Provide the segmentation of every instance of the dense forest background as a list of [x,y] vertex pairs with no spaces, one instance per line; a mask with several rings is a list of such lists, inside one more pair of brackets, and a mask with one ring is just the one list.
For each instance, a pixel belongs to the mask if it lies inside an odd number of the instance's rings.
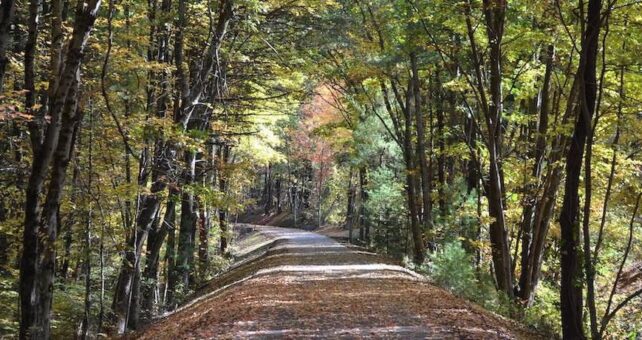
[[234,234],[231,224],[239,220],[270,221],[303,228],[345,227],[349,241],[401,259],[439,284],[491,310],[567,339],[634,338],[642,332],[642,230],[640,224],[642,121],[642,3],[634,0],[480,0],[205,0],[86,0],[1,0],[0,15],[0,333],[35,339],[97,336],[136,330],[154,317],[172,310],[203,283],[230,265]]

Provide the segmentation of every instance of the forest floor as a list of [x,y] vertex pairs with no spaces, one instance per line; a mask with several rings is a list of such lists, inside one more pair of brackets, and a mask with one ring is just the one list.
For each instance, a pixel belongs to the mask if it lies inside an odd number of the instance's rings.
[[484,339],[532,339],[538,337],[516,322],[500,317],[433,285],[420,275],[396,264],[393,260],[356,248],[344,245],[326,236],[306,231],[276,227],[243,225],[246,231],[245,249],[236,250],[242,260],[230,270],[214,279],[200,290],[188,303],[136,334],[131,338],[150,339],[256,338],[309,338]]

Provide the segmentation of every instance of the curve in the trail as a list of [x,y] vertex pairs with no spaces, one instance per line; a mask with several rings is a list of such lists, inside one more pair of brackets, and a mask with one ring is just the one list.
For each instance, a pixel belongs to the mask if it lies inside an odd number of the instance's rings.
[[430,284],[420,275],[396,264],[391,260],[369,252],[343,245],[325,236],[300,230],[261,226],[250,226],[267,241],[246,254],[246,259],[229,271],[213,280],[190,302],[153,324],[134,337],[144,339],[265,338],[352,338],[443,339],[524,339],[536,337],[515,323],[495,315]]

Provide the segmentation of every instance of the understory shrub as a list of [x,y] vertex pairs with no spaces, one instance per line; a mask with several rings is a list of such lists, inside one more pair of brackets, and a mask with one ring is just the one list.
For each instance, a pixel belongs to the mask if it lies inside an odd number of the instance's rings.
[[474,266],[472,257],[462,246],[460,241],[450,241],[431,255],[427,267],[429,277],[437,284],[442,287],[461,297],[472,301],[480,305],[489,310],[505,316],[511,316],[515,314],[517,308],[505,294],[496,290],[491,276],[484,271],[485,274],[478,274]]
[[439,285],[458,295],[465,297],[470,297],[473,295],[477,285],[477,280],[475,276],[475,272],[471,262],[471,258],[461,246],[460,242],[456,241],[448,243],[441,249],[433,253],[430,257],[431,262],[428,267],[430,278]]

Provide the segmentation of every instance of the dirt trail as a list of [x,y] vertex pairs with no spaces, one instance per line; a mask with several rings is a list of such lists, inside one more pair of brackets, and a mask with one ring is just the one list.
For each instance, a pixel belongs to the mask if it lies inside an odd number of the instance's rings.
[[270,241],[266,243],[265,251],[215,279],[200,292],[200,296],[178,310],[153,324],[135,337],[145,339],[259,338],[264,339],[299,338],[312,338],[461,339],[530,339],[536,337],[513,322],[497,316],[432,285],[421,276],[377,255],[344,246],[329,238],[315,233],[275,227],[255,227],[256,231]]

